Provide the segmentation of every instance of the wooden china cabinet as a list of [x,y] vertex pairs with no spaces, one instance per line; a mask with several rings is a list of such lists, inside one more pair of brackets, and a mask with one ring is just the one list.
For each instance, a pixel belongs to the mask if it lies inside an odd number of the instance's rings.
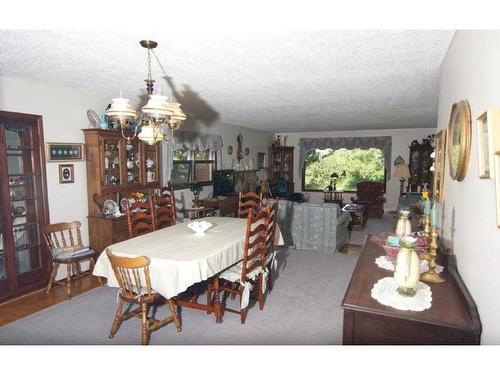
[[410,148],[409,161],[409,167],[411,176],[408,180],[408,186],[407,190],[413,192],[419,192],[427,185],[428,189],[432,190],[432,178],[430,169],[432,165],[431,155],[434,150],[431,143],[433,138],[429,136],[420,143],[416,140],[413,141],[409,147]]
[[40,288],[46,285],[49,271],[48,252],[40,234],[43,227],[49,223],[48,211],[44,145],[42,116],[0,111],[0,302]]
[[287,185],[287,195],[294,193],[293,170],[294,147],[286,146],[280,146],[278,147],[273,147],[269,149],[269,179],[270,185],[274,185],[278,180],[282,180],[286,181]]
[[108,199],[114,200],[120,207],[120,200],[136,192],[151,194],[160,187],[161,153],[159,144],[149,145],[141,141],[136,137],[129,142],[121,136],[121,132],[114,130],[92,129],[83,129],[85,140],[87,175],[88,205],[89,211],[89,244],[91,248],[100,252],[111,244],[128,239],[128,230],[125,216],[115,217],[104,217],[102,209],[103,203]]

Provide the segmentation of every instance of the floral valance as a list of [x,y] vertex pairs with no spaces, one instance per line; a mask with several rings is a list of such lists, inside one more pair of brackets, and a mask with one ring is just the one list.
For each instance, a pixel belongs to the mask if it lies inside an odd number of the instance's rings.
[[392,137],[388,136],[383,136],[379,137],[347,137],[325,138],[300,138],[298,145],[300,150],[299,159],[299,166],[301,174],[307,154],[310,150],[317,149],[325,149],[329,148],[335,150],[343,148],[350,149],[363,149],[376,148],[381,149],[384,154],[384,163],[387,171],[387,175],[390,176],[391,170]]
[[174,151],[181,149],[184,146],[193,151],[197,149],[201,151],[207,150],[207,149],[213,152],[216,152],[222,149],[223,145],[222,138],[220,135],[206,134],[202,134],[194,132],[182,131],[174,131],[174,135],[173,146]]

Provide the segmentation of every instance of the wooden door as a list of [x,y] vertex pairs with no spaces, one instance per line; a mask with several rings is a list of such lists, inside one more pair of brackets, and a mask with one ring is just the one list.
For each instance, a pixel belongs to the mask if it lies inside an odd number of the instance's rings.
[[48,213],[42,118],[39,116],[0,111],[0,246],[0,301],[41,287],[47,282],[48,274],[48,254],[40,235],[41,229],[48,224]]

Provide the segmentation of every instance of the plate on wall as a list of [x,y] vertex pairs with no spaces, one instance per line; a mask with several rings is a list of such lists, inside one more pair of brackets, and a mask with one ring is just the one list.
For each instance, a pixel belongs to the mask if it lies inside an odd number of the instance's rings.
[[104,216],[113,216],[117,213],[118,209],[118,207],[117,203],[113,200],[112,200],[109,199],[104,202],[102,210]]
[[92,128],[99,128],[100,120],[99,116],[94,110],[90,109],[88,109],[87,112],[87,116],[89,120],[90,124]]

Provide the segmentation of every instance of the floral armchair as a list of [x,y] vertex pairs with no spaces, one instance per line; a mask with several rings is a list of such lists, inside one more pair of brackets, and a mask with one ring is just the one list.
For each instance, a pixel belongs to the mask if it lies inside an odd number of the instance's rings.
[[368,206],[368,216],[371,217],[382,218],[384,211],[384,203],[386,202],[386,198],[384,196],[385,184],[381,182],[364,181],[357,184],[357,188],[356,197],[351,199],[352,202],[356,204],[360,204]]

